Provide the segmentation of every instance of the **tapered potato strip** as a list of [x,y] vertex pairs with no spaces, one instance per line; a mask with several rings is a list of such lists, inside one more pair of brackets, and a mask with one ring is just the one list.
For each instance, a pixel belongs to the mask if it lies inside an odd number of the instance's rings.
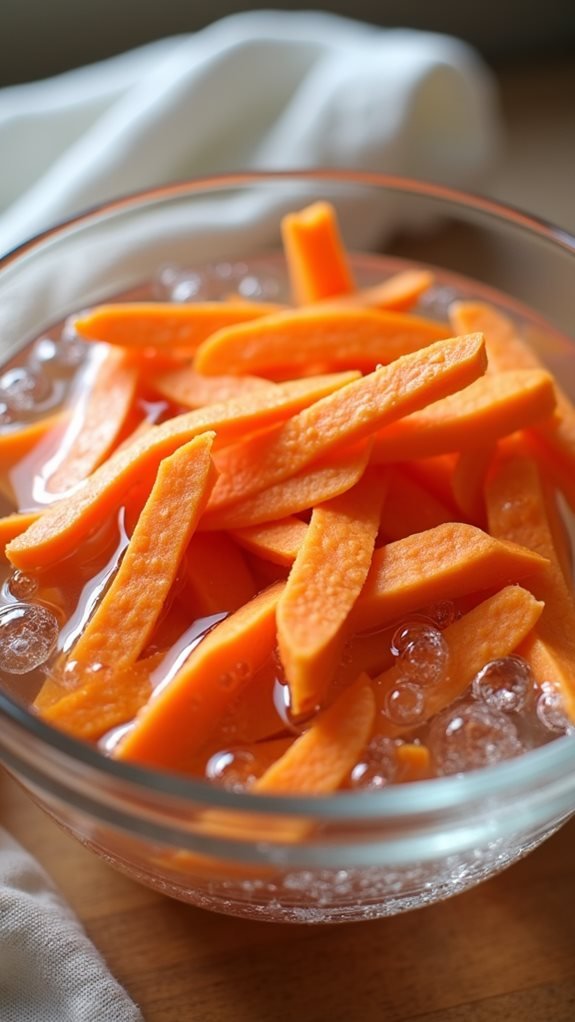
[[185,408],[194,409],[232,399],[257,391],[272,390],[276,385],[270,381],[254,376],[239,376],[235,375],[205,376],[196,372],[190,365],[154,376],[156,377],[151,381],[155,391],[175,404]]
[[0,518],[0,553],[3,554],[6,546],[10,541],[20,535],[41,516],[42,512],[37,510],[37,512],[21,513],[14,513]]
[[42,708],[42,702],[37,704],[37,709],[44,720],[72,736],[89,741],[96,741],[109,731],[132,720],[153,692],[152,675],[161,662],[164,653],[156,653],[122,669],[97,672],[91,680],[86,680],[73,690],[62,695],[60,699]]
[[194,649],[186,661],[169,683],[159,689],[137,717],[133,727],[113,753],[118,758],[160,768],[186,772],[197,752],[209,739],[226,709],[245,687],[273,653],[276,637],[275,619],[277,602],[284,585],[280,583],[263,592],[217,625]]
[[217,439],[230,441],[244,430],[285,417],[356,378],[355,374],[336,374],[282,384],[271,397],[267,391],[183,414],[149,429],[132,443],[116,452],[90,476],[89,480],[74,493],[47,508],[40,519],[8,545],[6,552],[11,562],[22,569],[44,567],[57,562],[72,552],[101,521],[115,511],[130,487],[156,470],[160,460],[194,437],[208,431],[217,431]]
[[396,783],[403,783],[419,781],[431,776],[431,758],[429,750],[426,746],[420,744],[406,743],[397,747],[395,755],[397,767],[395,779]]
[[462,523],[447,523],[430,530],[396,541],[376,550],[368,577],[352,615],[355,631],[361,631],[384,625],[440,600],[453,600],[469,594],[532,578],[548,564],[544,557],[517,544],[496,539],[473,526]]
[[[571,587],[567,583],[556,551],[547,502],[551,499],[534,460],[528,456],[504,455],[496,458],[487,479],[485,491],[489,531],[495,536],[517,542],[548,559],[543,570],[529,578],[526,583],[537,598],[545,603],[545,609],[537,625],[535,636],[547,654],[543,654],[534,665],[538,680],[552,682],[559,687],[569,715],[575,721],[575,601]],[[546,659],[554,661],[557,673],[551,678],[539,675],[537,664]]]
[[[376,285],[360,289],[347,295],[338,296],[338,298],[324,301],[321,305],[330,304],[340,307],[350,307],[379,308],[397,311],[407,311],[432,284],[434,279],[432,272],[425,270],[409,269],[393,275]],[[464,330],[457,333],[467,333],[476,331]]]
[[[542,363],[536,352],[519,336],[516,325],[499,310],[487,303],[473,302],[460,302],[452,304],[449,317],[458,329],[478,329],[485,333],[490,370],[500,371],[512,368],[539,368]],[[556,406],[555,414],[536,424],[529,431],[535,440],[538,457],[545,465],[547,472],[552,472],[556,484],[564,493],[571,507],[575,509],[575,487],[573,483],[575,476],[575,405],[555,380]]]
[[278,520],[234,530],[231,534],[238,544],[250,552],[276,564],[289,566],[293,563],[307,530],[307,524],[296,516],[291,515]]
[[[442,633],[449,651],[447,674],[440,682],[426,689],[424,715],[420,723],[431,718],[451,704],[464,693],[478,671],[488,662],[513,653],[537,623],[543,610],[543,603],[536,600],[529,591],[517,585],[505,587],[449,626]],[[413,725],[395,725],[386,715],[386,699],[402,679],[403,665],[396,664],[374,680],[374,689],[378,710],[375,731],[380,735],[395,736],[413,730]]]
[[101,341],[133,350],[157,349],[184,350],[188,353],[193,354],[199,345],[215,331],[231,325],[244,322],[276,312],[282,307],[271,303],[243,302],[205,302],[183,303],[142,302],[138,303],[122,303],[97,306],[75,319],[74,326],[79,336],[88,341]]
[[134,663],[148,642],[213,484],[214,472],[210,454],[214,434],[206,433],[190,441],[160,463],[156,480],[139,518],[117,573],[72,651],[72,659],[86,663],[98,662],[118,670]]
[[484,486],[486,474],[493,457],[494,445],[484,445],[462,452],[457,457],[452,476],[452,492],[460,513],[466,520],[484,529],[486,522],[486,518],[484,494]]
[[325,364],[333,368],[360,368],[371,371],[377,364],[388,364],[401,356],[412,353],[448,336],[444,324],[394,311],[332,306],[323,307],[307,306],[303,308],[281,312],[258,321],[223,329],[211,335],[198,349],[194,363],[197,371],[210,375],[225,373],[264,373],[280,368],[290,368],[295,372],[311,363]]
[[200,524],[200,530],[241,528],[245,526],[258,525],[307,510],[347,491],[359,481],[367,465],[371,447],[367,440],[353,447],[317,462],[297,474],[228,507],[205,514]]
[[375,699],[368,675],[361,675],[351,686],[342,693],[333,705],[319,715],[307,731],[296,740],[289,748],[252,786],[251,791],[256,794],[296,794],[317,795],[330,793],[338,789],[357,761],[372,732],[375,716]]
[[204,617],[224,612],[233,612],[253,598],[256,593],[255,583],[242,552],[232,539],[224,533],[209,533],[194,535],[189,545],[185,561],[185,572],[186,584],[183,598],[190,606],[195,617]]
[[383,505],[380,524],[383,535],[389,540],[398,540],[415,533],[424,531],[447,522],[456,520],[456,516],[448,506],[399,466],[392,466],[388,472],[388,491]]
[[124,352],[109,349],[98,366],[89,389],[82,397],[61,445],[65,455],[58,460],[56,468],[48,478],[47,489],[54,493],[64,492],[85,479],[103,462],[113,448],[132,406],[138,380],[138,370],[132,365],[128,365]]
[[383,426],[469,384],[485,370],[485,356],[481,334],[441,342],[400,359],[348,385],[340,395],[331,395],[294,417],[277,430],[248,441],[230,457],[222,450],[217,460],[219,477],[209,502],[210,511],[226,507],[296,474],[308,465],[335,449],[340,449],[371,435]]
[[360,593],[370,568],[386,486],[386,479],[371,471],[348,492],[314,509],[306,535],[295,560],[277,608],[278,649],[290,691],[292,712],[296,715],[304,714],[321,705],[333,677],[345,638],[344,629],[350,612]]
[[30,475],[36,466],[25,461],[29,456],[35,460],[36,451],[46,452],[47,458],[54,453],[63,434],[68,417],[67,413],[60,412],[22,427],[0,431],[0,491],[11,504],[18,503],[17,487],[13,487],[10,477],[12,469],[22,464],[30,467]]
[[328,202],[318,201],[301,210],[287,214],[282,218],[281,225],[282,240],[293,298],[296,304],[303,305],[354,291],[355,285],[348,259],[341,237],[334,207]]
[[509,371],[482,377],[460,392],[451,395],[389,426],[376,437],[371,461],[376,464],[422,458],[473,448],[494,442],[499,438],[531,425],[551,414],[555,405],[554,379],[542,369]]

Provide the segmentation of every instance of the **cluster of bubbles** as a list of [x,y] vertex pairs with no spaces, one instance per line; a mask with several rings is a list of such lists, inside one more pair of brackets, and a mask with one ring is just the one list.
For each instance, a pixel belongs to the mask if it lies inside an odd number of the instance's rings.
[[57,339],[49,336],[44,336],[36,340],[29,352],[25,363],[8,368],[0,377],[0,425],[10,425],[14,423],[27,423],[54,410],[61,404],[66,392],[66,382],[86,357],[86,344],[77,336],[71,321],[67,321]]
[[166,266],[161,269],[154,280],[153,290],[155,299],[182,303],[200,301],[217,301],[233,295],[245,300],[274,302],[281,300],[283,288],[279,275],[275,275],[268,269],[256,272],[245,263],[225,261],[204,265],[200,268],[189,268],[174,266]]

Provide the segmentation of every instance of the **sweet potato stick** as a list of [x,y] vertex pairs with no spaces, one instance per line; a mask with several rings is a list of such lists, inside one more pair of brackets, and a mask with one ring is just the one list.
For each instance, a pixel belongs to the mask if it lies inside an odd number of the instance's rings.
[[194,439],[161,462],[155,484],[141,513],[117,573],[72,651],[72,659],[84,663],[101,663],[117,670],[134,663],[148,642],[208,496],[213,480],[213,468],[210,455],[213,434],[206,433]]
[[375,701],[369,678],[362,674],[354,684],[344,691],[330,708],[323,712],[305,733],[297,739],[284,754],[252,786],[251,791],[257,794],[292,794],[321,795],[337,790],[357,761],[363,749],[369,740],[375,717]]
[[[451,704],[464,693],[478,671],[489,661],[512,654],[536,624],[543,610],[543,603],[537,601],[529,591],[516,585],[503,588],[445,629],[443,635],[449,650],[449,659],[446,678],[426,690],[425,714],[421,721],[429,719]],[[402,664],[396,664],[374,680],[374,688],[378,709],[376,733],[388,736],[395,736],[413,730],[413,725],[397,725],[386,716],[386,699],[402,679]]]
[[307,524],[297,517],[291,515],[279,520],[232,530],[231,534],[240,546],[262,558],[276,564],[287,566],[291,566],[297,554],[307,530]]
[[441,342],[400,359],[349,385],[338,395],[331,395],[295,416],[276,431],[248,441],[230,457],[222,450],[216,461],[219,477],[209,502],[210,511],[223,508],[292,476],[334,449],[340,449],[369,436],[382,427],[470,383],[485,370],[483,341],[480,334]]
[[302,210],[284,215],[281,224],[281,233],[293,298],[296,304],[303,305],[354,291],[355,284],[340,234],[335,209],[329,202],[318,201]]
[[277,603],[284,584],[279,584],[263,592],[235,613],[218,624],[197,646],[172,680],[158,691],[137,717],[133,728],[122,741],[115,752],[117,758],[165,769],[185,772],[199,750],[209,739],[226,709],[273,653],[276,637],[275,617]]
[[175,404],[185,408],[194,409],[236,398],[256,391],[273,390],[276,385],[259,377],[230,375],[212,376],[205,376],[198,373],[189,365],[181,368],[160,374],[151,381],[155,391]]
[[344,640],[344,629],[349,614],[363,586],[370,567],[386,485],[386,480],[371,472],[345,494],[314,509],[306,535],[297,555],[278,605],[277,614],[278,648],[290,690],[292,711],[296,715],[304,714],[321,705],[334,673]]
[[495,539],[473,526],[461,523],[447,523],[425,532],[407,537],[376,550],[369,574],[352,616],[355,631],[361,631],[384,625],[440,600],[452,600],[462,596],[530,578],[541,572],[547,562],[543,557],[517,544]]
[[256,593],[255,583],[247,565],[243,553],[230,537],[223,533],[196,534],[190,542],[185,561],[186,586],[182,598],[187,605],[188,601],[195,617],[205,617],[224,612],[233,612],[253,598]]

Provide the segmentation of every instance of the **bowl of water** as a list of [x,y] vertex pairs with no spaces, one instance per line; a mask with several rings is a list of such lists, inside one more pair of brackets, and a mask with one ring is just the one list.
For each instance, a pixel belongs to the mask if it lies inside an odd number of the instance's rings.
[[[114,572],[128,540],[115,521],[101,521],[81,545],[82,569],[72,586],[65,556],[41,577],[3,562],[0,614],[0,759],[37,802],[72,835],[119,870],[167,895],[216,911],[273,921],[328,922],[374,918],[422,906],[458,893],[508,867],[552,834],[575,810],[575,738],[551,684],[536,691],[522,657],[478,671],[463,701],[435,716],[424,738],[434,750],[434,775],[408,784],[396,784],[381,766],[390,749],[381,745],[361,757],[344,788],[328,796],[254,794],[246,780],[245,761],[222,748],[190,775],[118,758],[113,754],[123,730],[113,727],[97,743],[65,733],[37,711],[37,697],[56,659],[70,651]],[[289,280],[279,234],[281,217],[316,200],[329,200],[335,207],[358,287],[368,288],[409,269],[430,271],[434,281],[418,298],[415,313],[442,324],[455,301],[489,302],[514,323],[571,399],[575,399],[575,325],[569,295],[575,276],[575,241],[562,231],[490,201],[430,185],[369,175],[320,172],[234,176],[184,183],[117,200],[52,229],[4,258],[0,266],[0,323],[3,367],[0,382],[1,515],[28,515],[31,523],[54,499],[48,470],[63,414],[82,403],[100,358],[74,331],[74,317],[101,303],[158,301],[176,304],[225,301],[289,303]],[[444,601],[430,615],[390,631],[388,644],[412,644],[416,634],[442,655],[441,633],[453,624],[454,602]],[[572,514],[566,492],[558,507],[569,561]],[[140,397],[146,416],[162,415],[157,393]],[[175,651],[179,657],[204,634],[196,620],[194,632]],[[220,618],[202,622],[206,634]]]

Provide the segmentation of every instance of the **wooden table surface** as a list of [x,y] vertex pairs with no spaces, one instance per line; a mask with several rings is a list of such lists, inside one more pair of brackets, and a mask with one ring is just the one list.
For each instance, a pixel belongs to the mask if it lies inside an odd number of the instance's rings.
[[[0,820],[45,866],[78,915],[112,971],[142,1009],[146,1022],[330,1022],[520,1022],[575,1022],[575,820],[524,861],[472,891],[439,905],[382,921],[319,928],[252,923],[207,913],[168,900],[120,876],[58,829],[5,775],[0,775]],[[502,78],[503,109],[509,130],[508,152],[489,190],[497,196],[575,229],[575,204],[573,200],[575,72],[559,66],[536,76],[527,70],[511,72]]]
[[217,915],[174,902],[136,884],[117,873],[61,831],[4,775],[0,775],[0,816],[7,827],[47,869],[76,912],[115,975],[140,1006],[146,1022],[364,1022],[572,1022],[575,1018],[575,818],[530,857],[474,890],[443,903],[397,917],[363,923],[321,927],[288,926],[245,921]]

